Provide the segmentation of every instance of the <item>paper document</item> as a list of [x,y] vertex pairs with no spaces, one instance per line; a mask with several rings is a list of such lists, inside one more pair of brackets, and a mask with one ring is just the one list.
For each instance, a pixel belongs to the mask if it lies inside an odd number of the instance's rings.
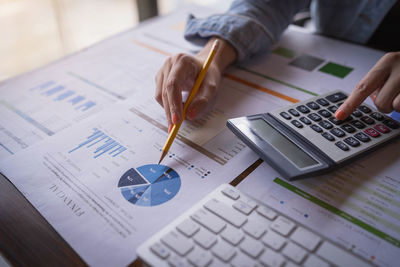
[[400,250],[400,159],[398,155],[400,141],[396,141],[364,158],[333,173],[312,178],[291,182],[282,179],[278,173],[265,163],[260,166],[238,185],[238,188],[248,194],[312,228],[316,231],[334,240],[368,260],[380,266],[396,266]]

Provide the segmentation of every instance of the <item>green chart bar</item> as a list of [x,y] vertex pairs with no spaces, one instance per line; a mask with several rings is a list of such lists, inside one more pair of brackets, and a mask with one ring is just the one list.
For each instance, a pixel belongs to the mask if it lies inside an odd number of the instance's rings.
[[344,66],[331,62],[328,63],[319,69],[319,71],[335,76],[340,78],[344,78],[354,69],[349,67]]
[[304,198],[325,209],[356,225],[374,235],[387,241],[395,246],[400,248],[400,240],[397,239],[381,231],[366,223],[343,211],[319,199],[296,187],[277,177],[274,180],[274,182]]
[[286,57],[291,59],[295,57],[296,56],[296,52],[292,50],[288,49],[284,47],[277,47],[277,48],[272,51],[272,52],[281,56]]

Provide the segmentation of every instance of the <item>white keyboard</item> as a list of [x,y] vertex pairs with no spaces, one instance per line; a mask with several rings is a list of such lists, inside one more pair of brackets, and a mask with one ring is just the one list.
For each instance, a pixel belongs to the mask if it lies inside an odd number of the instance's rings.
[[370,266],[371,264],[328,240],[314,231],[299,223],[286,217],[279,212],[252,199],[228,184],[223,184],[166,227],[153,236],[139,247],[137,251],[139,258],[146,264],[153,266],[289,266],[353,266]]

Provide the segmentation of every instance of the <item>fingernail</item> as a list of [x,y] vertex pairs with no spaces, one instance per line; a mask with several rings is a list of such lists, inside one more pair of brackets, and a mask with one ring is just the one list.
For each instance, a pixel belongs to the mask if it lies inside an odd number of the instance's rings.
[[188,117],[191,119],[195,118],[197,114],[197,113],[196,109],[193,108],[189,110],[188,113]]
[[377,95],[371,95],[370,97],[373,102],[375,102],[376,96]]
[[174,124],[178,124],[179,122],[179,116],[176,114],[172,114],[172,121]]
[[170,133],[172,129],[173,126],[171,125],[169,125],[168,129],[168,133]]
[[340,109],[338,109],[335,113],[335,115],[336,119],[341,120],[343,120],[345,116],[344,112]]

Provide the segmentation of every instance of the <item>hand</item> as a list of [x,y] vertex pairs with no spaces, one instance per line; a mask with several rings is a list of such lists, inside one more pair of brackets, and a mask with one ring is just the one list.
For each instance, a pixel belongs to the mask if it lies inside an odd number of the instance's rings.
[[[155,78],[156,82],[156,87],[155,98],[160,105],[164,108],[168,125],[168,132],[172,129],[173,124],[179,123],[182,117],[183,108],[182,97],[182,91],[190,92],[201,69],[202,65],[209,53],[215,38],[212,38],[206,45],[197,55],[193,56],[185,54],[177,54],[167,59],[164,64],[158,72]],[[206,109],[209,103],[217,93],[218,86],[220,82],[222,73],[236,58],[236,52],[232,46],[225,41],[220,39],[221,44],[195,97],[188,108],[186,116],[189,119],[195,119],[200,113]]]
[[400,52],[392,52],[384,55],[366,75],[357,85],[346,101],[342,104],[336,112],[335,117],[340,120],[344,120],[369,96],[370,96],[378,110],[384,113],[389,113],[394,110],[400,112]]

